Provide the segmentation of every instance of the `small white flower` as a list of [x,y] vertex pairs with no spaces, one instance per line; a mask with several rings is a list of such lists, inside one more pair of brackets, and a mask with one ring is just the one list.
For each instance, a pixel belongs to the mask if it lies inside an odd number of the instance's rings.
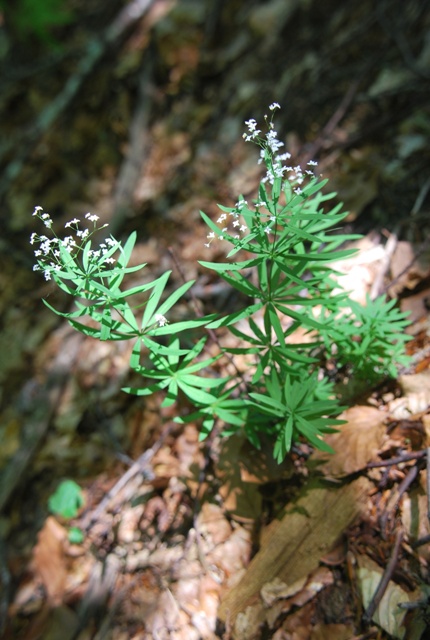
[[281,154],[276,157],[276,159],[282,162],[283,161],[287,160],[291,158],[291,154],[287,152]]
[[49,271],[48,269],[44,271],[44,276],[46,281],[47,281],[51,280],[51,276],[50,269]]
[[169,323],[168,322],[168,321],[163,315],[159,314],[155,314],[154,318],[156,322],[157,322],[159,327],[162,327]]
[[257,121],[254,119],[252,118],[246,121],[245,122],[246,126],[247,126],[249,131],[251,132],[255,131],[255,130],[257,126]]
[[228,216],[224,213],[218,218],[217,223],[222,223],[227,217]]
[[85,213],[85,218],[89,220],[91,222],[96,222],[98,219],[99,221],[99,216],[95,215],[96,214],[87,213],[86,215]]
[[76,242],[73,236],[66,236],[61,242],[61,243],[64,248],[76,246]]
[[47,228],[51,228],[52,226],[52,220],[49,214],[45,213],[43,214],[41,214],[40,218],[43,222],[44,224]]
[[40,271],[41,269],[41,267],[37,264],[36,263],[33,267],[33,271]]
[[32,215],[33,216],[37,216],[39,212],[43,210],[43,207],[39,206],[36,206]]
[[241,225],[240,230],[241,232],[245,232],[249,230],[248,229],[245,225]]
[[275,102],[273,103],[269,106],[270,111],[271,110],[272,111],[276,109],[280,109],[281,108],[279,104],[280,103]]
[[210,243],[205,243],[204,246],[208,248],[210,247]]
[[111,263],[109,264],[115,263],[115,259],[113,257],[109,257],[105,259],[106,264],[107,263]]
[[34,231],[31,235],[30,239],[30,243],[32,246],[37,239],[37,235]]
[[307,165],[312,166],[317,166],[318,164],[318,162],[311,160],[309,161],[308,161]]
[[264,231],[267,235],[268,234],[272,231],[271,230],[270,226],[266,226],[268,227],[265,227]]
[[68,228],[72,226],[72,225],[76,225],[79,224],[80,220],[76,218],[73,219],[65,224],[65,228]]

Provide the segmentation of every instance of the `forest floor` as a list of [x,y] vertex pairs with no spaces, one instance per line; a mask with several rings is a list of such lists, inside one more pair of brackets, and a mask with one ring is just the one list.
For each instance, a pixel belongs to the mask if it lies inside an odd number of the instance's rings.
[[[317,3],[295,2],[287,13],[283,2],[250,2],[241,10],[210,2],[115,2],[108,13],[95,1],[74,3],[81,19],[75,27],[59,29],[65,48],[48,52],[38,43],[33,61],[28,49],[13,45],[3,59],[0,130],[2,134],[0,195],[6,216],[0,246],[1,380],[0,521],[0,638],[33,640],[142,639],[332,640],[402,638],[419,640],[430,626],[430,539],[427,459],[430,434],[430,282],[428,140],[430,130],[427,26],[430,16],[414,2],[399,3],[398,23],[382,1],[378,11],[365,1],[359,10],[352,1],[319,17]],[[197,261],[224,259],[221,245],[204,246],[207,232],[198,211],[217,216],[216,202],[230,206],[241,193],[253,198],[261,176],[254,155],[241,138],[245,118],[261,116],[269,103],[286,97],[278,125],[297,164],[315,157],[350,212],[346,229],[363,232],[356,256],[337,266],[356,300],[383,293],[398,299],[400,308],[411,312],[409,351],[414,365],[375,387],[347,385],[345,425],[328,439],[337,453],[325,458],[302,442],[281,466],[275,463],[269,446],[258,452],[240,435],[225,440],[217,433],[200,443],[198,424],[177,425],[171,408],[162,408],[160,397],[134,398],[120,391],[129,379],[129,343],[101,343],[77,334],[43,307],[42,297],[65,309],[66,302],[32,270],[31,231],[34,205],[44,205],[60,228],[72,217],[96,212],[117,236],[139,231],[134,260],[147,263],[153,277],[172,269],[170,290],[195,277],[194,294],[208,310],[235,302],[223,297]],[[75,480],[83,490],[83,506],[71,521],[49,513],[48,501],[64,478]],[[297,34],[292,48],[281,59],[285,34]],[[85,534],[78,545],[69,541],[71,526]],[[176,311],[184,317],[191,311],[184,305]]]

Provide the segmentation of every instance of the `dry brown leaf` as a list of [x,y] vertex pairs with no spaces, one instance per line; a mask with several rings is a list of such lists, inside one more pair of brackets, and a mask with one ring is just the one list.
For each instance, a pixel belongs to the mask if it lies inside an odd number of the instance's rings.
[[392,257],[391,264],[391,277],[393,281],[393,285],[389,289],[389,296],[396,296],[405,289],[412,290],[430,274],[430,254],[428,251],[420,254],[416,260],[418,248],[413,246],[409,241],[399,241]]
[[270,582],[264,584],[260,592],[263,601],[266,606],[271,606],[276,600],[289,598],[302,590],[307,581],[307,576],[303,576],[292,584],[288,585],[278,577],[276,577]]
[[220,506],[207,502],[205,502],[202,506],[201,510],[197,518],[199,533],[204,536],[205,539],[209,539],[213,545],[217,545],[226,541],[232,535],[232,529]]
[[409,319],[413,324],[407,328],[407,333],[414,334],[420,329],[421,325],[420,321],[424,320],[424,324],[428,329],[428,302],[430,298],[430,289],[426,289],[419,292],[414,295],[408,296],[402,299],[401,304],[401,312],[410,312]]
[[345,411],[339,418],[346,420],[346,424],[342,425],[337,433],[328,435],[324,440],[336,451],[332,455],[321,452],[315,452],[312,459],[325,462],[321,469],[325,475],[333,477],[341,477],[359,471],[375,458],[381,446],[385,430],[385,414],[375,408],[367,406],[356,406]]
[[354,629],[352,625],[338,624],[317,624],[312,630],[312,640],[351,640],[354,634]]
[[427,370],[417,374],[399,376],[398,380],[403,392],[403,397],[394,399],[390,404],[389,409],[392,417],[399,420],[412,418],[410,417],[428,410],[430,403],[430,371]]
[[66,559],[65,552],[65,542],[67,539],[67,531],[51,516],[47,518],[44,526],[38,536],[38,541],[34,549],[32,565],[35,573],[41,580],[47,593],[48,599],[51,605],[58,605],[62,602],[67,575]]

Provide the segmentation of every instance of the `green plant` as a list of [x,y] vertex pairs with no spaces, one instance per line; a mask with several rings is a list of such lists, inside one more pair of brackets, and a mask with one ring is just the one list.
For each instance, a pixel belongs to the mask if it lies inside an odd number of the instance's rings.
[[71,10],[65,9],[64,4],[64,0],[14,0],[14,3],[9,0],[0,0],[0,9],[4,11],[6,17],[6,21],[19,38],[26,38],[34,34],[41,41],[52,46],[58,46],[57,41],[53,37],[51,31],[53,27],[69,24],[73,21],[73,14]]
[[[122,289],[124,277],[146,265],[128,266],[137,234],[131,234],[124,246],[112,237],[93,250],[91,237],[97,229],[97,215],[85,215],[94,225],[90,233],[77,218],[66,224],[76,234],[63,239],[32,234],[31,243],[38,243],[36,269],[43,271],[46,279],[53,279],[62,290],[74,297],[75,309],[67,313],[55,312],[66,317],[77,330],[100,340],[135,340],[130,365],[146,381],[141,386],[125,388],[128,393],[144,396],[161,391],[164,406],[177,405],[177,422],[199,421],[203,439],[211,432],[217,420],[222,421],[225,436],[242,429],[257,448],[263,436],[273,441],[275,458],[281,463],[294,442],[304,438],[320,449],[331,450],[322,438],[342,422],[336,417],[343,411],[323,370],[327,358],[335,358],[353,374],[371,378],[396,374],[396,366],[408,362],[403,350],[408,319],[382,297],[363,306],[351,301],[336,281],[333,262],[351,255],[355,251],[340,247],[359,236],[337,232],[345,216],[340,203],[329,209],[326,204],[336,195],[321,192],[327,182],[314,174],[314,161],[304,169],[287,165],[289,153],[279,154],[281,146],[271,117],[265,117],[267,132],[263,136],[254,119],[247,120],[246,140],[257,144],[266,173],[260,184],[257,198],[251,205],[241,196],[234,207],[219,206],[221,213],[217,222],[200,212],[209,229],[206,247],[219,240],[230,244],[226,262],[200,262],[249,301],[236,311],[227,315],[216,314],[168,323],[166,316],[194,284],[188,281],[165,298],[170,271],[153,281]],[[226,356],[234,364],[238,355],[249,363],[241,369],[236,362],[236,372],[219,378],[217,361]],[[38,206],[33,213],[52,231],[52,218]],[[211,339],[216,331],[218,353],[204,356],[209,335]],[[236,346],[222,345],[227,330],[237,338]],[[147,353],[146,363],[142,365],[142,352]],[[273,113],[280,106],[275,103],[270,108]]]
[[[80,486],[72,480],[68,479],[61,482],[54,493],[50,497],[48,501],[48,507],[51,512],[67,520],[71,519],[76,517],[80,509],[84,503],[84,498]],[[70,527],[68,534],[69,541],[74,544],[78,544],[82,542],[84,537],[82,531],[77,527]]]

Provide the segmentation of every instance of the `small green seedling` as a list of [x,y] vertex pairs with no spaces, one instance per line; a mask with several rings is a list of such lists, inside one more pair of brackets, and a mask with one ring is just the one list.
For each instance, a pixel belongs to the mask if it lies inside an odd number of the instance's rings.
[[[84,503],[84,499],[82,491],[79,485],[72,480],[68,479],[61,482],[54,493],[50,497],[48,501],[49,510],[54,514],[68,520],[76,517],[80,509]],[[80,544],[84,538],[83,532],[77,527],[70,527],[68,534],[68,539],[73,544]]]

